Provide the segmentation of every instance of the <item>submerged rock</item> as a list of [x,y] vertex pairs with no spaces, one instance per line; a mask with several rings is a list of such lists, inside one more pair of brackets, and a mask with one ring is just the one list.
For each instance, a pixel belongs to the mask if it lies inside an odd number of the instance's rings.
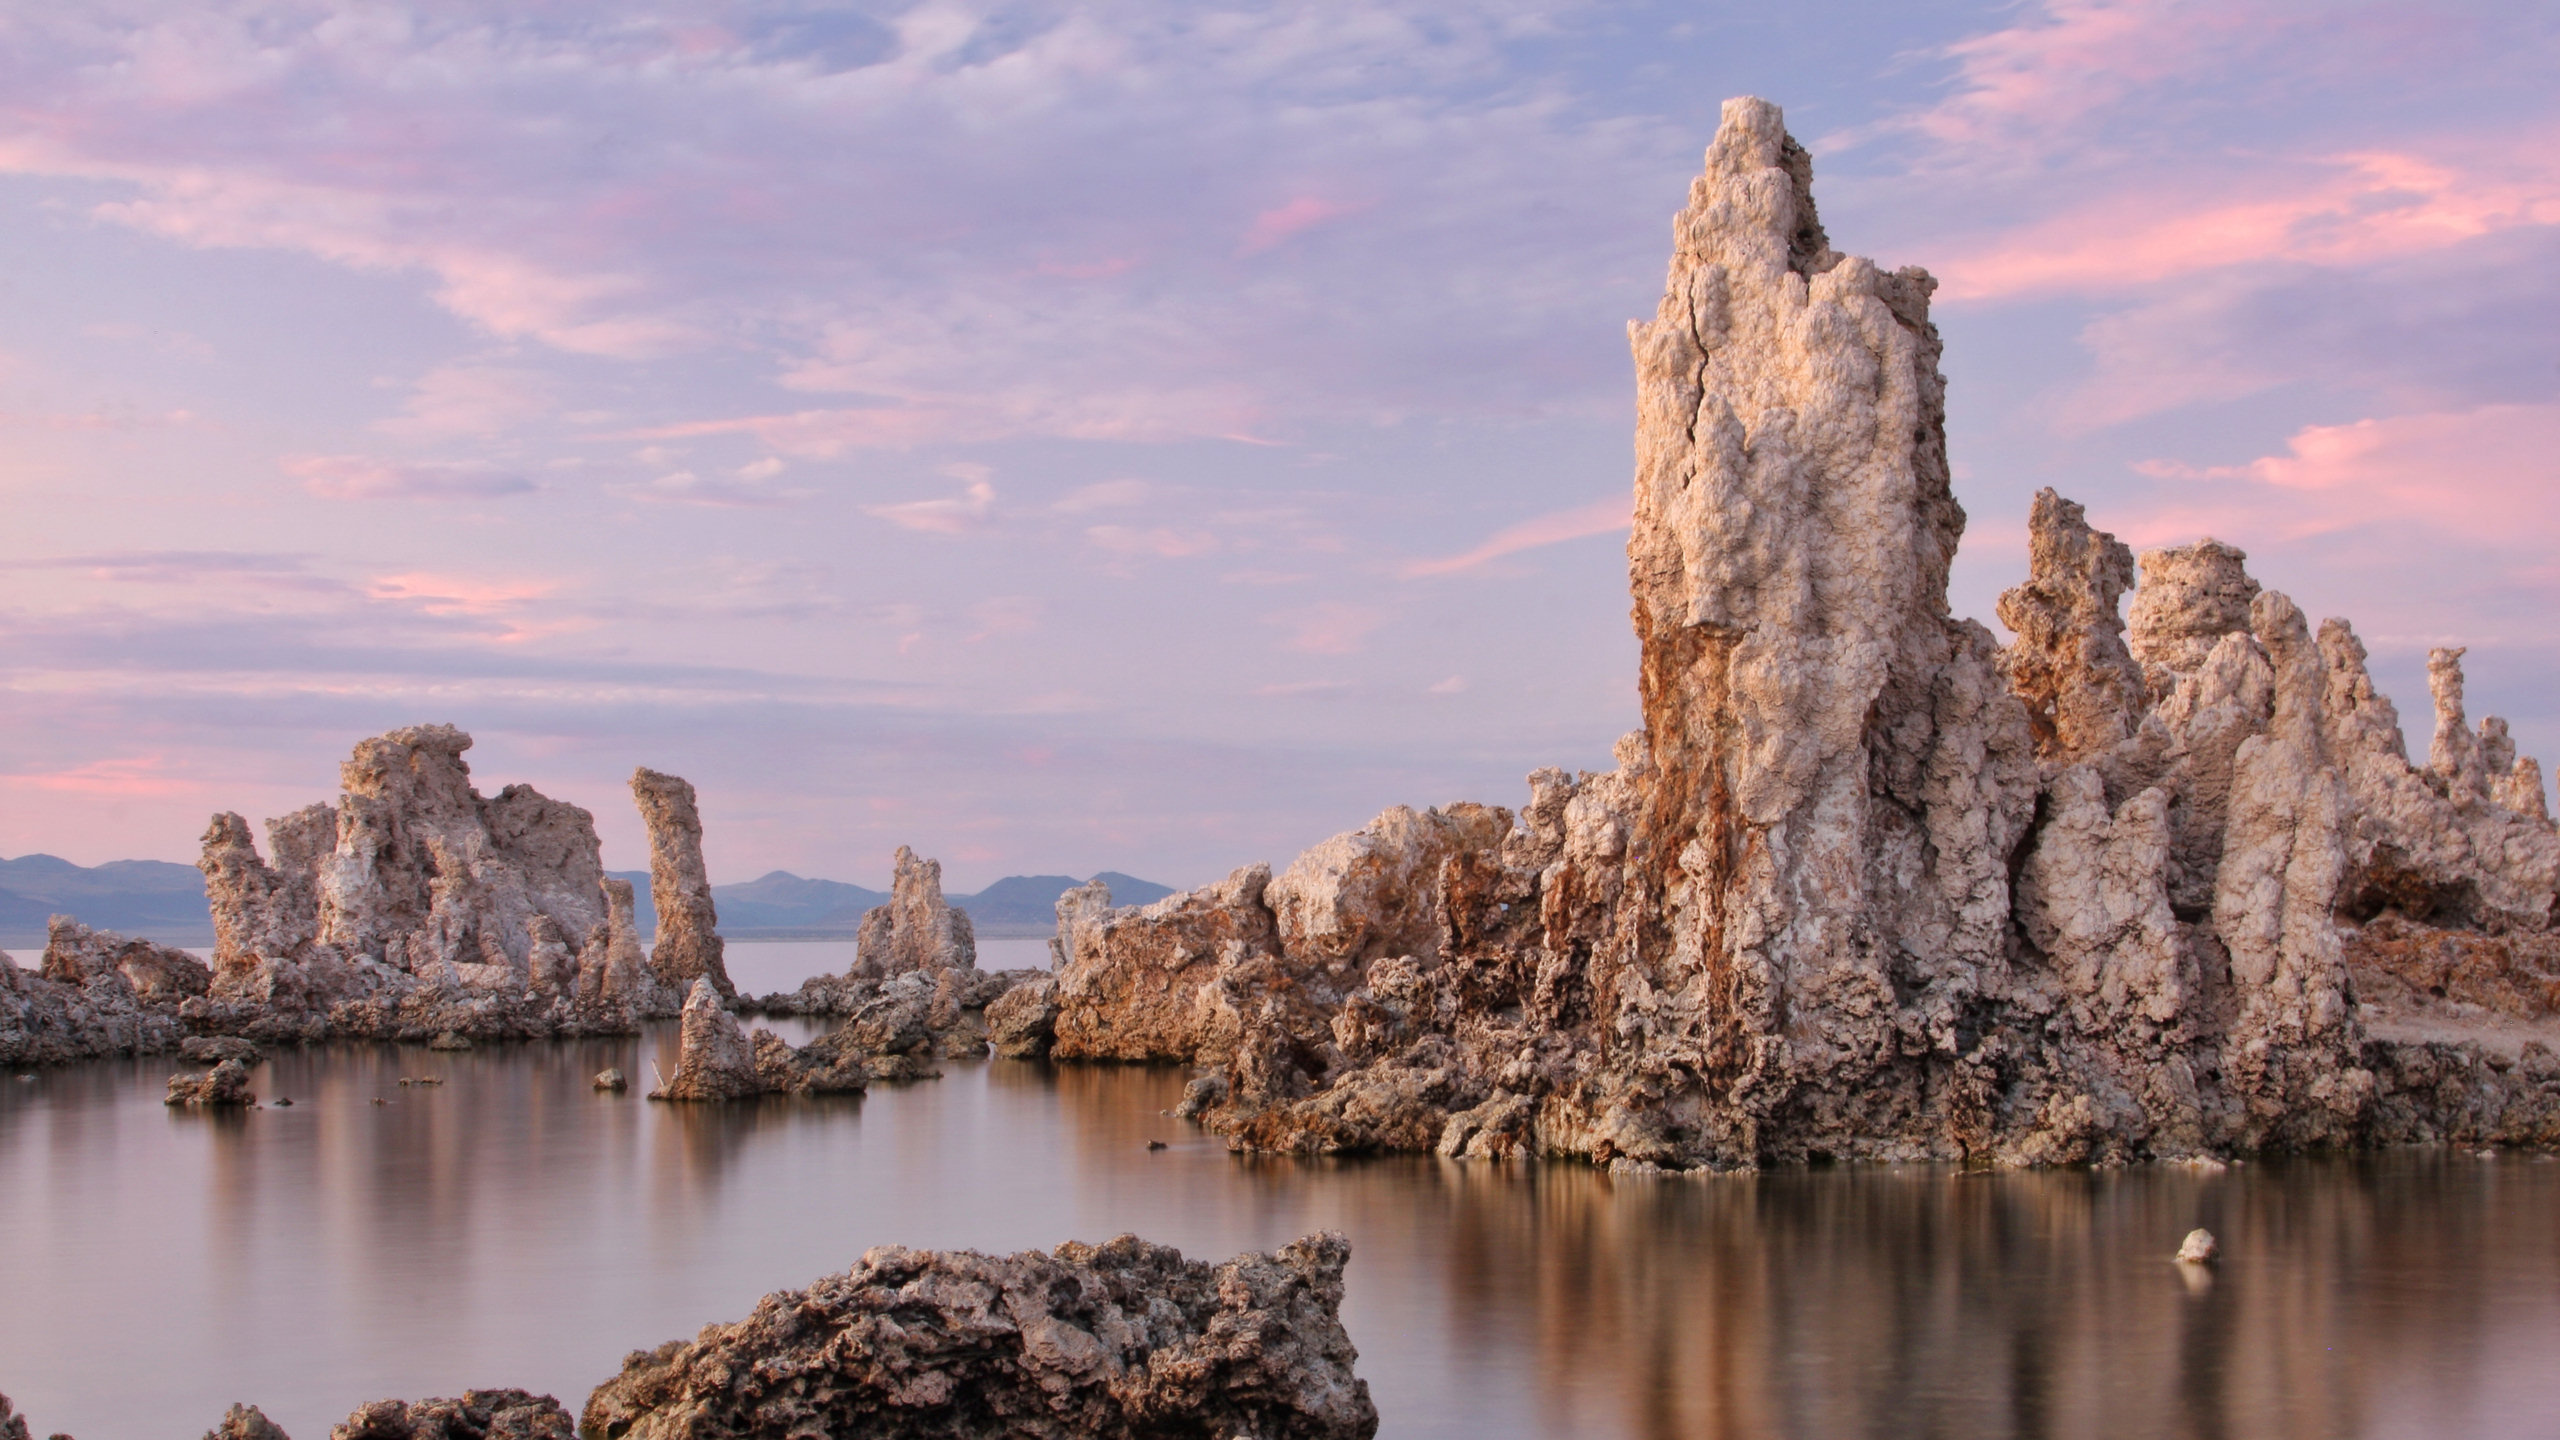
[[636,1440],[780,1440],[797,1436],[1030,1437],[1089,1440],[1177,1435],[1368,1440],[1379,1422],[1339,1315],[1349,1243],[1330,1233],[1213,1266],[1127,1235],[1099,1246],[1074,1243],[1009,1256],[874,1248],[849,1272],[765,1297],[747,1319],[629,1356],[620,1375],[591,1394],[582,1417],[586,1434]]
[[235,1107],[255,1104],[257,1096],[249,1089],[249,1068],[239,1059],[225,1059],[203,1075],[174,1075],[169,1078],[165,1103],[171,1106],[207,1107]]
[[[1619,742],[1613,771],[1532,774],[1524,807],[1395,808],[1272,873],[1260,865],[1140,910],[1062,901],[1051,1054],[1060,1059],[1181,1060],[1207,1068],[1183,1109],[1242,1149],[1576,1155],[1625,1167],[1736,1167],[1828,1157],[2062,1163],[2417,1139],[2560,1141],[2560,1074],[2511,1056],[2516,1036],[2467,1028],[2450,995],[2494,996],[2505,1017],[2540,1025],[2560,992],[2552,951],[2560,853],[2535,764],[2496,720],[2469,724],[2458,650],[2430,662],[2437,720],[2426,766],[2417,767],[2345,621],[2320,625],[2248,575],[2243,552],[2213,539],[2141,555],[2129,626],[2119,612],[2136,557],[2050,490],[2031,509],[2028,579],[2000,598],[2012,645],[1947,612],[1947,571],[1965,520],[1950,488],[1931,278],[1834,251],[1813,207],[1810,160],[1766,102],[1733,100],[1675,227],[1671,273],[1656,317],[1630,328],[1638,382],[1634,523],[1628,547],[1644,728]],[[2389,992],[2391,1027],[2358,997]]]

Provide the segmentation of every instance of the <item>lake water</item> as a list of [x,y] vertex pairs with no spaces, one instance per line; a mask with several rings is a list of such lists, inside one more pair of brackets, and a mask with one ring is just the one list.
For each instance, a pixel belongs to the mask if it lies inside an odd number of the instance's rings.
[[[317,1440],[361,1400],[506,1385],[551,1392],[575,1410],[627,1353],[745,1313],[759,1295],[846,1267],[872,1244],[1012,1250],[1133,1231],[1212,1260],[1332,1227],[1354,1240],[1346,1319],[1390,1437],[2462,1437],[2560,1434],[2560,1163],[2439,1151],[2239,1166],[2217,1176],[2158,1170],[1969,1176],[1936,1167],[1854,1168],[1708,1179],[1615,1179],[1581,1166],[1243,1159],[1167,1115],[1185,1078],[1171,1069],[951,1062],[943,1079],[845,1097],[682,1108],[592,1092],[593,1072],[672,1064],[672,1028],[634,1039],[489,1047],[457,1055],[369,1044],[278,1054],[254,1076],[260,1095],[297,1104],[226,1116],[173,1113],[159,1103],[171,1059],[99,1063],[0,1082],[0,1383],[36,1428],[95,1440],[200,1434],[234,1399],[257,1402],[300,1440]],[[731,962],[745,989],[775,989],[844,962],[824,946],[737,946]],[[2226,1261],[2208,1278],[2167,1263],[2184,1231],[2200,1223],[2223,1238]]]

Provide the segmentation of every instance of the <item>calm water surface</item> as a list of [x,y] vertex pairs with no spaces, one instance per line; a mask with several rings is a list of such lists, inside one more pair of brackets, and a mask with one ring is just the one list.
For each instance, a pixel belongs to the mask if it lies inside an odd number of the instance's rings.
[[[260,1094],[297,1104],[229,1116],[170,1113],[158,1101],[170,1060],[104,1063],[0,1082],[0,1383],[36,1425],[93,1440],[198,1434],[241,1398],[312,1440],[362,1400],[509,1385],[557,1393],[574,1409],[626,1352],[742,1315],[760,1294],[843,1268],[876,1243],[1010,1250],[1133,1231],[1212,1259],[1334,1227],[1355,1241],[1346,1318],[1390,1437],[1951,1436],[2439,1437],[2560,1435],[2560,1163],[2437,1152],[2237,1167],[2219,1177],[2147,1171],[1966,1177],[1936,1168],[1854,1168],[1711,1180],[1617,1180],[1578,1166],[1244,1160],[1163,1114],[1181,1094],[1179,1071],[950,1063],[945,1079],[850,1098],[679,1108],[589,1090],[595,1070],[673,1064],[674,1036],[667,1028],[638,1039],[493,1047],[453,1056],[387,1045],[281,1053],[255,1075]],[[821,945],[732,947],[744,988],[777,989],[844,962]],[[2199,1222],[2223,1237],[2227,1261],[2208,1283],[2189,1280],[2163,1258]]]

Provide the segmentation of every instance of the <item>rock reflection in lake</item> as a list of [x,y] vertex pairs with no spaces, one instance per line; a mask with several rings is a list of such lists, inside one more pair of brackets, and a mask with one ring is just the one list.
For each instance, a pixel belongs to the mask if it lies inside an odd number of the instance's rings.
[[[945,1078],[844,1098],[678,1107],[592,1091],[596,1071],[672,1064],[671,1027],[638,1039],[491,1047],[451,1055],[382,1045],[277,1054],[253,1075],[257,1091],[296,1104],[236,1115],[172,1113],[158,1102],[168,1060],[90,1065],[0,1083],[0,1384],[43,1429],[92,1436],[195,1433],[235,1400],[256,1400],[293,1433],[320,1434],[362,1399],[519,1384],[579,1402],[628,1352],[744,1313],[763,1291],[806,1282],[881,1242],[1008,1250],[1131,1230],[1212,1259],[1336,1227],[1355,1242],[1347,1320],[1390,1436],[2435,1436],[2543,1434],[2560,1403],[2560,1164],[2434,1152],[2185,1171],[1963,1175],[1940,1169],[1837,1169],[1745,1179],[1617,1179],[1577,1166],[1240,1159],[1168,1116],[1185,1077],[1170,1070],[950,1062]],[[2224,1263],[2200,1277],[2168,1262],[2185,1230],[2201,1223],[2223,1238]]]

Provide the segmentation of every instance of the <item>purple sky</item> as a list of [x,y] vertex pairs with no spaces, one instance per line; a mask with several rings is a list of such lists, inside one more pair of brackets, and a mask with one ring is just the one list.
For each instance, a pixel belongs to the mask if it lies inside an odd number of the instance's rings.
[[1675,212],[1725,96],[1767,95],[1811,148],[1836,245],[1938,274],[1959,493],[1972,515],[1954,608],[1981,618],[2022,569],[2027,500],[2051,483],[2139,547],[2218,534],[2312,613],[2352,617],[2424,750],[2426,646],[2467,642],[2474,714],[2509,715],[2526,751],[2560,759],[2560,85],[2560,13],[2545,5],[2171,0],[1753,5],[985,5],[60,3],[0,17],[0,852],[191,860],[208,812],[268,816],[327,795],[354,739],[418,720],[462,724],[484,791],[520,779],[597,810],[612,865],[643,862],[623,777],[643,763],[700,786],[717,880],[785,869],[880,884],[897,843],[941,856],[956,890],[1011,872],[1129,871],[1184,885],[1295,851],[1392,803],[1517,802],[1532,766],[1598,767],[1636,714],[1622,551],[1632,399],[1623,323],[1653,308]]

